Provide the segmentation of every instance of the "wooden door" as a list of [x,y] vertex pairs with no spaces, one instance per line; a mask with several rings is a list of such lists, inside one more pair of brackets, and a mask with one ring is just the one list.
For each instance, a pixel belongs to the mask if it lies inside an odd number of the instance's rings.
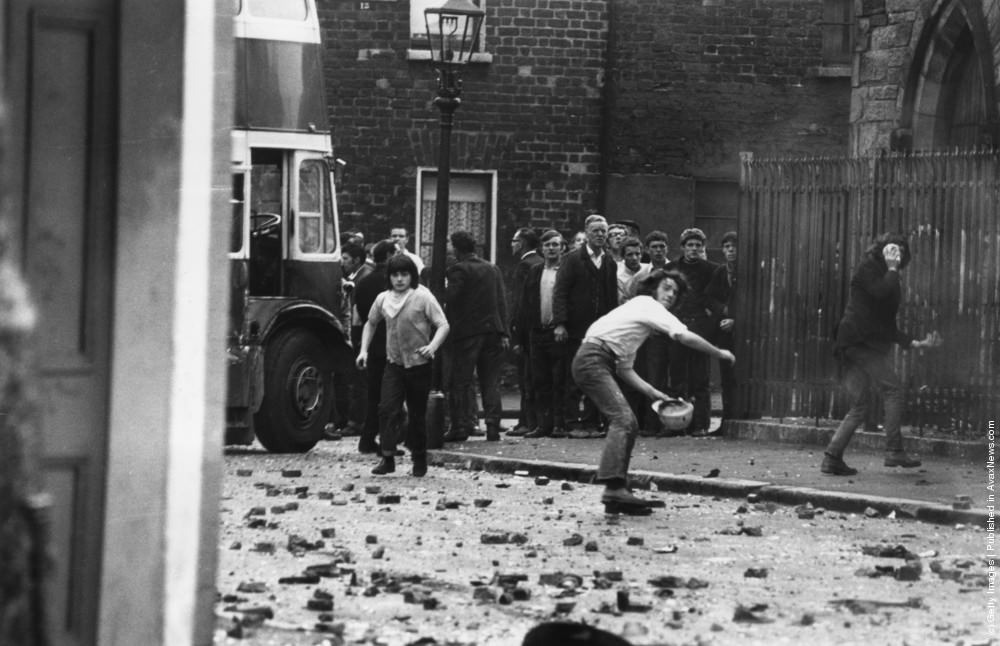
[[38,402],[43,438],[43,465],[46,490],[53,495],[51,550],[56,560],[48,591],[47,620],[54,645],[93,644],[96,638],[108,418],[109,353],[114,246],[116,153],[117,143],[116,0],[11,0],[8,4],[6,76],[6,97],[10,110],[11,153],[6,171],[12,178],[8,199],[20,236],[22,262],[40,315],[37,332]]

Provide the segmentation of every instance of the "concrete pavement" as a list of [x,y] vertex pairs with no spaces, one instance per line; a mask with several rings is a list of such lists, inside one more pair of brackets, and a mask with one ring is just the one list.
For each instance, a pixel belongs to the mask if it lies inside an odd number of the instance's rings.
[[[782,426],[776,433],[732,427],[728,438],[637,438],[631,466],[633,487],[713,496],[744,497],[754,492],[759,500],[787,504],[806,504],[839,511],[862,512],[870,508],[882,514],[944,524],[964,523],[985,526],[991,516],[988,485],[992,469],[988,469],[986,445],[935,440],[934,448],[917,451],[924,464],[915,470],[883,467],[878,435],[859,433],[844,459],[860,472],[854,477],[839,477],[822,474],[819,469],[827,434],[807,426],[797,433]],[[480,436],[461,443],[446,443],[442,450],[432,451],[431,464],[455,464],[468,469],[501,472],[527,471],[529,475],[584,482],[592,480],[603,445],[602,439],[528,439],[503,435],[502,442],[487,442]],[[959,495],[971,498],[971,509],[962,509]],[[910,442],[907,449],[921,448]]]

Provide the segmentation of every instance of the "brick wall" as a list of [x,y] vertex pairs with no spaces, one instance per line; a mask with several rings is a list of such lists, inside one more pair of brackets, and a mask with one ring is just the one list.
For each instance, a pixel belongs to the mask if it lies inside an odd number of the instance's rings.
[[625,174],[646,173],[738,179],[739,151],[751,151],[763,155],[817,155],[845,152],[848,140],[849,78],[820,76],[823,0],[680,0],[668,3],[655,0],[621,0],[616,3],[612,23],[617,44],[615,51],[615,99],[611,171]]
[[[733,183],[739,179],[739,152],[748,150],[760,155],[841,155],[848,149],[851,83],[849,75],[829,76],[821,73],[823,0],[486,0],[485,41],[493,62],[466,67],[463,103],[454,120],[452,170],[496,170],[498,174],[499,260],[504,260],[508,236],[519,226],[556,227],[567,233],[579,228],[585,213],[600,209],[613,218],[629,217],[673,233],[697,220],[699,195],[727,215],[735,214]],[[417,167],[437,167],[438,113],[432,102],[437,84],[427,61],[408,61],[409,1],[318,0],[325,41],[330,122],[337,154],[350,164],[340,193],[343,226],[361,228],[370,240],[386,234],[391,222],[415,223]],[[715,196],[702,180],[725,180]]]
[[[494,56],[491,64],[471,64],[463,71],[464,89],[452,136],[452,170],[496,170],[498,174],[499,257],[507,254],[506,242],[517,226],[556,227],[567,232],[578,227],[585,215],[599,206],[599,150],[607,23],[605,3],[561,0],[487,0],[484,32],[487,52]],[[402,222],[413,228],[416,210],[416,173],[419,166],[436,168],[439,136],[438,110],[432,103],[437,88],[434,73],[428,61],[408,61],[409,2],[318,0],[324,40],[329,115],[337,155],[349,162],[340,194],[343,227],[360,227],[369,240],[387,235],[392,222]]]

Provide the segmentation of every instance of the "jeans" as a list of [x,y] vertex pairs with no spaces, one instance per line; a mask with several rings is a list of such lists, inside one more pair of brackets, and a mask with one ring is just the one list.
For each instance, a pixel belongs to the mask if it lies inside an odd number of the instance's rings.
[[603,345],[589,342],[581,345],[572,362],[572,375],[577,385],[593,402],[600,411],[609,421],[608,429],[595,481],[604,483],[618,481],[627,482],[628,468],[638,429],[637,420],[616,378],[615,355]]
[[844,351],[846,373],[844,380],[845,386],[851,398],[852,406],[834,434],[826,450],[828,454],[841,458],[856,429],[863,424],[874,396],[879,392],[883,398],[885,420],[886,448],[887,452],[903,452],[901,422],[904,400],[903,385],[892,369],[887,354],[860,347],[851,347]]
[[499,427],[502,409],[499,380],[504,357],[501,343],[502,337],[499,333],[491,333],[472,336],[452,341],[452,363],[450,396],[451,424],[453,429],[460,429],[466,433],[478,427],[474,374],[478,375],[478,379],[487,427]]
[[383,456],[394,456],[397,442],[397,421],[404,403],[408,414],[408,427],[405,443],[413,456],[424,456],[427,450],[426,423],[427,400],[430,391],[432,364],[428,363],[408,368],[387,361],[385,368],[381,388],[381,398],[378,409],[381,450]]
[[[568,369],[569,374],[566,383],[566,388],[564,413],[566,422],[583,429],[596,430],[601,427],[600,415],[592,400],[577,382],[574,374]],[[567,357],[575,357],[583,340],[569,338],[565,341]],[[571,367],[572,360],[567,368]]]
[[555,427],[565,427],[565,397],[567,370],[567,343],[555,341],[553,329],[534,329],[529,334],[530,341],[531,389],[534,393],[534,404],[538,427],[549,434]]

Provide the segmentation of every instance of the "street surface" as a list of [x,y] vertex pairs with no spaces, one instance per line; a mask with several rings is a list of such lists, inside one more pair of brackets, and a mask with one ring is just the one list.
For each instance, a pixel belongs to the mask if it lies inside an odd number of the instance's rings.
[[659,492],[643,492],[667,503],[648,517],[606,516],[599,502],[599,486],[433,466],[422,480],[409,475],[409,458],[399,458],[393,476],[370,476],[375,458],[355,454],[356,437],[339,442],[324,442],[307,455],[271,455],[255,448],[228,452],[220,521],[216,644],[270,645],[275,644],[451,644],[518,645],[531,626],[554,620],[582,622],[603,628],[636,644],[989,644],[983,529],[969,526],[948,526],[755,502]]

